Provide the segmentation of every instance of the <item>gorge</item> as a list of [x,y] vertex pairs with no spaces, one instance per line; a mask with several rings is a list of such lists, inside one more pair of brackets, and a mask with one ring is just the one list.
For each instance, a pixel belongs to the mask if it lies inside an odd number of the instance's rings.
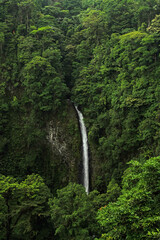
[[126,239],[139,240],[160,239],[160,96],[160,0],[155,0],[0,0],[0,240],[122,240]]

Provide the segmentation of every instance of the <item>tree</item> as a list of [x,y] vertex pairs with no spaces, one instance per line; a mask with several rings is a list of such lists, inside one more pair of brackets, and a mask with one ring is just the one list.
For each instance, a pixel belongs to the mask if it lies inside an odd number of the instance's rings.
[[141,239],[159,239],[160,235],[159,233],[160,217],[160,184],[159,180],[160,174],[160,157],[156,157],[150,159],[145,162],[131,161],[129,168],[125,172],[123,177],[122,188],[122,193],[118,199],[115,203],[111,203],[107,206],[99,210],[98,215],[98,220],[104,230],[105,234],[99,239],[120,239],[130,239],[134,240]]
[[156,33],[159,34],[160,30],[160,15],[156,15],[156,17],[152,20],[151,25],[152,26],[149,26],[147,30],[152,33]]
[[106,17],[105,15],[106,20],[108,23],[108,30],[110,34],[115,33],[123,33],[131,31],[134,27],[132,23],[133,13],[132,11],[131,13],[129,6],[129,2],[126,0],[105,0],[102,2],[103,12],[104,10]]
[[64,99],[66,94],[68,90],[66,86],[57,75],[55,68],[51,66],[47,59],[42,57],[36,56],[27,64],[26,64],[25,68],[23,72],[24,80],[23,84],[24,84],[28,98],[28,102],[32,102],[31,103],[34,107],[36,109],[43,111],[48,111],[53,109],[56,111],[60,107],[62,103],[62,99]]
[[88,196],[82,186],[74,183],[69,183],[69,185],[62,189],[57,191],[57,195],[54,199],[50,199],[49,204],[50,205],[51,217],[55,227],[55,236],[60,240],[64,240],[68,239],[69,240],[73,239],[78,240],[84,239],[88,240],[93,238],[93,236],[99,236],[99,227],[96,222],[95,215],[98,208],[104,201],[105,195],[100,198],[98,195],[98,192],[91,192]]
[[[43,179],[39,175],[33,174],[28,176],[25,180],[19,183],[12,177],[6,177],[2,175],[0,177],[0,205],[2,211],[0,215],[0,239],[2,240],[7,239],[5,240],[18,239],[44,239],[50,234],[49,215],[49,211],[47,202],[49,197],[51,197],[50,191],[44,183]],[[46,236],[41,236],[41,234],[46,234]]]

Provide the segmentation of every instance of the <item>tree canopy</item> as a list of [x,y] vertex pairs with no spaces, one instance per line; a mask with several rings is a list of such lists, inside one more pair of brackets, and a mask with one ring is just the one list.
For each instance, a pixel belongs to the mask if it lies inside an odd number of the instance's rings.
[[[160,0],[154,0],[47,0],[0,0],[0,239],[4,240],[53,239],[63,240],[116,239],[160,239],[159,218],[159,191],[160,121],[160,86],[159,82],[160,70]],[[90,155],[90,183],[91,193],[87,196],[83,188],[80,184],[82,162],[81,155],[81,141],[77,117],[73,106],[75,103],[82,112],[87,130]]]

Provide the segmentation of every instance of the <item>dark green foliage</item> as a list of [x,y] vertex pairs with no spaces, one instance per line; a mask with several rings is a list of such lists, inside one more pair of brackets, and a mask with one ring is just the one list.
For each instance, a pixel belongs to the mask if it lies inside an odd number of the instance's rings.
[[[59,41],[61,38],[61,29],[56,30],[57,24],[53,21],[54,15],[42,14],[43,11],[44,1],[2,1],[0,4],[0,14],[1,18],[0,23],[0,49],[1,53],[0,58],[0,110],[0,131],[1,135],[0,148],[0,159],[1,173],[22,177],[26,174],[33,172],[37,172],[42,174],[44,166],[44,162],[50,162],[49,152],[49,148],[46,144],[46,126],[50,120],[51,116],[63,111],[67,96],[69,91],[64,81],[64,75],[62,71],[62,65],[61,61],[62,57]],[[42,157],[45,152],[46,156]]]
[[101,209],[98,214],[98,219],[100,223],[103,227],[105,234],[99,239],[131,239],[135,240],[140,239],[159,239],[160,211],[160,183],[159,179],[160,175],[160,158],[158,157],[156,158],[152,158],[143,163],[136,161],[131,161],[130,166],[126,171],[123,178],[122,189],[122,194],[115,203],[111,203],[107,206]]
[[96,212],[99,206],[104,202],[105,198],[103,195],[101,199],[99,195],[98,197],[98,192],[94,191],[87,195],[84,189],[81,185],[71,183],[66,187],[57,191],[57,197],[49,201],[51,212],[51,217],[55,227],[55,233],[56,239],[63,240],[68,239],[74,239],[78,240],[84,239],[88,240],[94,237],[99,235],[99,227],[96,221]]
[[[97,165],[100,157],[102,164],[100,170],[95,174],[100,174],[104,169],[104,178],[107,171],[107,182],[113,173],[111,169],[117,170],[117,175],[112,176],[119,181],[121,173],[118,165],[121,163],[121,167],[127,161],[140,154],[144,157],[159,155],[159,122],[158,118],[159,112],[159,89],[159,78],[157,74],[159,67],[159,38],[157,34],[150,34],[138,31],[134,31],[129,33],[121,35],[117,34],[112,34],[109,39],[105,43],[97,45],[92,51],[93,55],[87,66],[83,63],[81,67],[73,89],[74,100],[84,109],[84,113],[86,117],[86,122],[88,125],[88,133],[90,142],[93,147],[97,149],[96,155]],[[76,53],[79,57],[79,52]]]
[[[153,158],[160,155],[160,89],[159,85],[160,67],[160,19],[159,15],[160,7],[160,0],[60,0],[56,1],[46,0],[0,0],[0,173],[11,177],[1,177],[0,212],[1,239],[81,239],[92,239],[100,236],[102,230],[96,221],[96,211],[101,206],[108,205],[100,210],[99,221],[105,228],[105,234],[101,239],[159,239],[159,196],[158,191],[159,165],[158,158]],[[91,187],[105,194],[93,192],[87,196],[82,187],[75,184],[70,184],[65,187],[70,181],[78,182],[80,159],[80,136],[75,113],[68,98],[78,105],[84,114],[88,135],[90,150]],[[50,214],[48,210],[47,200],[50,195],[40,176],[42,176],[54,194],[58,188],[66,187],[56,192],[57,196],[50,200]],[[34,193],[34,197],[26,196],[26,191]],[[33,173],[41,175],[31,175],[25,180],[25,176]],[[126,163],[132,159],[130,168]],[[142,159],[144,163],[139,163],[136,159]],[[125,170],[124,180],[121,179]],[[33,184],[28,183],[31,179]],[[54,227],[56,233],[54,237]]]
[[[9,240],[10,239],[47,239],[51,233],[49,223],[49,211],[47,202],[49,197],[51,196],[50,191],[46,185],[44,184],[43,180],[40,176],[32,174],[26,178],[23,182],[19,183],[12,177],[6,177],[2,175],[0,178],[0,205],[1,209],[0,220],[0,238],[1,240],[5,239]],[[41,225],[42,229],[39,228],[39,222]]]

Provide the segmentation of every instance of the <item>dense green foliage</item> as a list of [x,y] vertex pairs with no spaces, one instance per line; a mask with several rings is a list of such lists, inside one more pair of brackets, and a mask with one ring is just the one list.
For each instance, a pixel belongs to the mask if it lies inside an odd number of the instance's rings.
[[[0,219],[0,240],[7,239],[21,239],[21,236],[23,236],[23,239],[47,239],[51,233],[49,227],[49,207],[47,202],[50,196],[51,196],[50,191],[46,185],[44,184],[43,180],[40,176],[32,174],[26,178],[23,182],[19,183],[12,177],[8,177],[2,176],[0,178],[0,206],[1,210]],[[40,227],[39,224],[43,224]],[[43,233],[43,237],[41,236]]]
[[[61,28],[63,28],[59,18],[64,18],[68,15],[68,11],[53,4],[46,1],[9,1],[0,1],[0,41],[1,45],[0,60],[0,168],[2,174],[8,174],[23,179],[25,174],[37,173],[44,177],[51,187],[54,181],[57,186],[52,188],[55,192],[58,185],[63,186],[62,182],[68,183],[62,179],[63,175],[68,171],[68,162],[63,167],[64,173],[62,173],[61,167],[59,161],[55,159],[55,156],[51,156],[51,148],[46,141],[48,130],[48,126],[53,119],[56,122],[60,121],[64,122],[66,118],[67,105],[66,100],[68,98],[69,90],[65,82],[62,59],[64,51],[64,33]],[[65,130],[74,134],[77,132],[75,125],[74,120],[69,120]],[[74,146],[74,143],[69,150],[78,149],[80,145]]]
[[[108,240],[115,239],[160,239],[159,189],[160,171],[159,161],[160,151],[160,86],[159,82],[160,68],[160,0],[62,0],[0,0],[0,175],[0,231],[0,239],[4,240],[31,239],[71,239],[84,240],[98,238]],[[77,121],[71,101],[77,104],[84,114],[90,148],[91,189],[96,189],[87,196],[82,186],[71,182],[78,182],[80,162],[80,137]]]
[[98,191],[92,191],[88,196],[85,192],[84,188],[80,185],[72,183],[60,190],[57,190],[57,194],[54,198],[48,188],[44,183],[41,177],[34,174],[30,175],[23,181],[19,183],[12,177],[6,177],[1,174],[0,181],[0,240],[19,239],[57,239],[61,240],[70,239],[89,239],[101,239],[105,240],[114,239],[131,239],[135,240],[140,239],[159,239],[160,235],[159,227],[160,221],[160,157],[156,158],[152,158],[146,161],[131,161],[129,166],[123,175],[122,189],[121,193],[114,181],[108,186],[108,190],[106,194],[99,194]]
[[[102,163],[100,170],[96,174],[103,174],[103,179],[105,185],[112,176],[118,180],[121,175],[122,168],[125,169],[125,162],[140,155],[142,158],[146,158],[159,155],[159,103],[160,96],[159,79],[159,34],[157,33],[158,17],[155,18],[150,26],[146,30],[143,23],[138,29],[133,29],[123,26],[124,35],[120,30],[115,30],[109,34],[107,22],[101,23],[105,20],[104,15],[98,24],[98,29],[103,26],[104,32],[100,30],[101,36],[98,32],[90,34],[91,29],[94,30],[94,26],[89,20],[89,14],[93,14],[93,9],[82,19],[83,29],[75,34],[81,34],[86,40],[81,41],[77,48],[77,57],[79,61],[81,56],[82,61],[78,62],[79,72],[76,76],[75,83],[73,90],[74,100],[82,106],[88,127],[89,140],[96,150],[95,154],[97,161]],[[94,12],[97,22],[102,14],[105,15],[105,7],[103,12]],[[88,56],[83,54],[82,48],[89,48],[91,52],[87,51]],[[129,15],[132,21],[133,15]],[[85,34],[91,35],[91,39]],[[119,21],[120,25],[123,22]]]
[[152,158],[143,163],[136,161],[131,161],[130,166],[126,171],[123,177],[122,188],[122,193],[118,199],[115,203],[109,203],[109,205],[100,209],[98,215],[98,219],[104,230],[104,231],[108,233],[102,235],[102,239],[119,239],[117,240],[130,239],[134,240],[141,239],[159,239],[160,235],[159,227],[160,221],[160,183],[159,179],[160,175],[160,157]]
[[97,192],[92,192],[88,197],[86,194],[83,187],[80,185],[70,183],[66,188],[57,191],[57,197],[49,202],[51,210],[51,217],[54,223],[56,230],[55,234],[57,237],[57,239],[69,239],[67,240],[74,239],[84,239],[89,240],[93,236],[97,235],[99,231],[99,227],[96,222],[96,212],[98,208],[102,203],[97,201],[98,199]]

